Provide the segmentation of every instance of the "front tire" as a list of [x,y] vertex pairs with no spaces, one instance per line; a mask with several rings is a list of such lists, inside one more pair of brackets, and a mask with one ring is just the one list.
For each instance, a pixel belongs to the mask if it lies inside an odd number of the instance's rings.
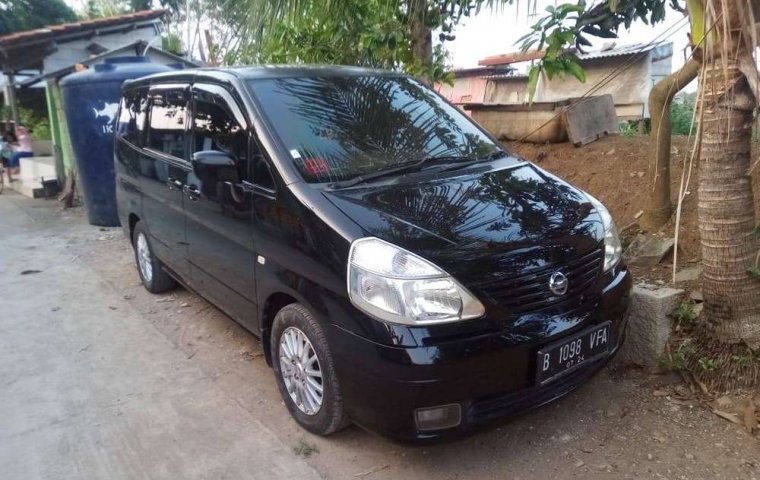
[[164,292],[174,288],[176,286],[176,282],[163,268],[160,261],[154,255],[147,230],[144,226],[142,222],[138,222],[134,228],[132,238],[136,264],[140,277],[145,288],[150,292],[155,294]]
[[339,385],[331,353],[322,329],[309,310],[302,305],[295,303],[286,306],[278,312],[274,320],[271,335],[271,342],[273,365],[276,379],[282,398],[292,416],[302,427],[317,435],[328,435],[347,427],[350,423],[345,414]]

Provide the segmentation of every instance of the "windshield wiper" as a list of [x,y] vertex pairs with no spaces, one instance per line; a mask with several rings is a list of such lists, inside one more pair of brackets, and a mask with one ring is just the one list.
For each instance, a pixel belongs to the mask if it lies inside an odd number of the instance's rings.
[[484,157],[476,158],[470,156],[456,155],[446,155],[426,157],[420,160],[416,161],[399,164],[398,166],[357,176],[351,179],[335,182],[330,185],[331,188],[346,188],[381,178],[420,170],[426,166],[434,164],[458,162],[443,170],[463,168],[482,161],[495,159],[507,154],[504,151],[498,150]]

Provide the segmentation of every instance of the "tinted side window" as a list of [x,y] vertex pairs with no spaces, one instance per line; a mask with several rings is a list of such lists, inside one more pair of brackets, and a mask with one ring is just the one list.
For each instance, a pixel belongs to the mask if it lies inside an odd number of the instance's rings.
[[116,135],[121,138],[135,145],[140,145],[143,135],[145,120],[145,116],[147,112],[147,89],[134,89],[124,93],[120,108],[120,112],[117,124]]
[[184,132],[187,109],[187,103],[182,89],[155,90],[150,93],[151,103],[148,135],[146,146],[158,151],[180,158],[184,158]]
[[245,129],[231,112],[229,106],[220,96],[201,91],[197,91],[195,95],[193,126],[193,143],[192,148],[193,152],[214,150],[226,153],[236,160],[240,179],[247,179],[249,175],[247,140],[247,134]]

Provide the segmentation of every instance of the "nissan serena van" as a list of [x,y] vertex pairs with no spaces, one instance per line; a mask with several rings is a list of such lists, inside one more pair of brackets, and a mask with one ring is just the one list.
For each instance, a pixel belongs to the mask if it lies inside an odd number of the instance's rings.
[[401,441],[422,442],[455,437],[556,399],[579,386],[612,357],[623,341],[631,278],[623,261],[616,227],[607,209],[595,198],[512,153],[460,111],[417,80],[398,73],[357,68],[296,66],[189,70],[155,75],[125,83],[116,129],[115,155],[118,208],[122,224],[133,245],[140,278],[149,292],[160,293],[179,283],[198,293],[260,338],[286,407],[301,426],[323,436],[352,423]]

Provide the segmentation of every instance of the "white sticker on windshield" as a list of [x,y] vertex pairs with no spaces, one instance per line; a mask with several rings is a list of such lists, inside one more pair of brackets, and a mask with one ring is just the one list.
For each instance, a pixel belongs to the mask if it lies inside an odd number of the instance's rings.
[[290,151],[291,157],[295,159],[299,159],[302,157],[297,149],[291,149]]

